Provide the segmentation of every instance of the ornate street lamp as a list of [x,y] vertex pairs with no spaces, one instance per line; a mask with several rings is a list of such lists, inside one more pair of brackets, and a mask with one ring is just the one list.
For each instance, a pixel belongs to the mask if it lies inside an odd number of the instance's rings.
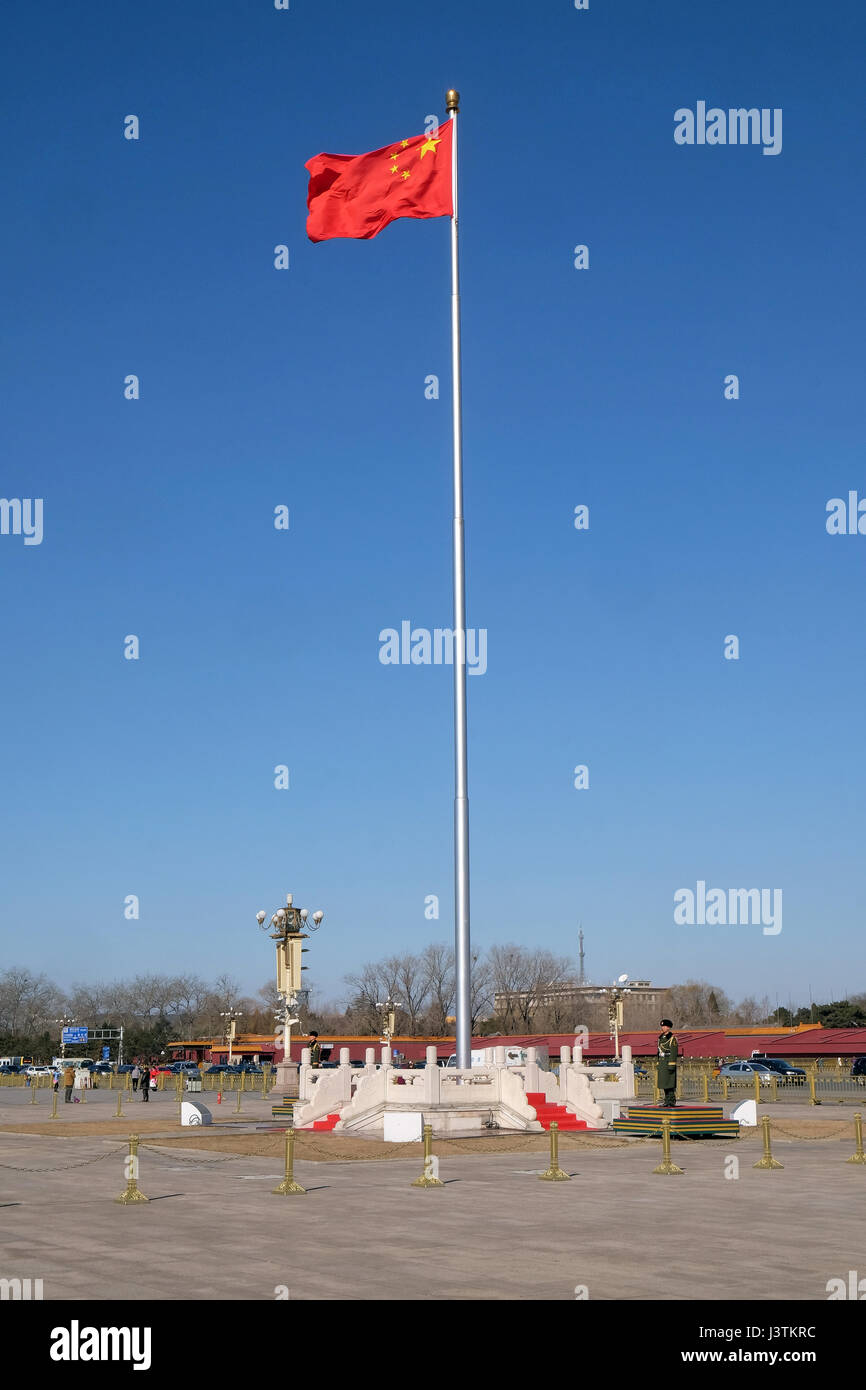
[[283,1002],[275,1019],[281,1027],[281,1035],[276,1035],[275,1042],[283,1044],[283,1060],[277,1067],[276,1085],[287,1096],[298,1096],[298,1078],[297,1065],[291,1059],[291,1027],[300,1020],[292,1016],[298,1005],[298,996],[302,989],[302,955],[305,951],[302,942],[321,925],[325,913],[320,910],[310,914],[307,908],[297,909],[293,904],[293,895],[288,893],[285,908],[279,908],[268,921],[266,911],[260,910],[255,917],[261,929],[269,933],[276,946],[277,990]]
[[391,1055],[391,1041],[395,1031],[396,1008],[401,1007],[401,1001],[393,999],[390,995],[383,1003],[376,1003],[375,1007],[380,1011],[382,1018],[382,1036],[379,1041],[388,1047],[389,1059]]
[[230,1008],[220,1013],[220,1017],[227,1020],[224,1030],[224,1036],[228,1043],[228,1065],[232,1065],[232,1046],[236,1032],[236,1019],[242,1016],[242,1011]]

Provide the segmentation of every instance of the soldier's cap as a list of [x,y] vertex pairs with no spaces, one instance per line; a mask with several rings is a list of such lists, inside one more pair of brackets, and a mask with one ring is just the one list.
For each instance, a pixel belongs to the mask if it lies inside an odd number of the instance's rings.
[[660,1022],[660,1026],[673,1027],[672,1020],[663,1018]]

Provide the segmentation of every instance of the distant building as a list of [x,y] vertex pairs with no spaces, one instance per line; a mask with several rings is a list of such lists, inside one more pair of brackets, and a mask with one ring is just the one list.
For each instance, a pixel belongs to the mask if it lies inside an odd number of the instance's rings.
[[[607,1006],[606,990],[611,987],[589,984],[558,984],[533,991],[506,991],[494,995],[494,1013],[501,1018],[510,1013],[536,1012],[548,1006],[559,1010],[572,1005],[580,1012],[601,1004]],[[668,994],[668,987],[653,986],[650,980],[631,980],[622,989],[628,991],[623,1000],[624,1011],[627,1016],[636,1013],[639,1007],[644,1006],[663,1013]]]

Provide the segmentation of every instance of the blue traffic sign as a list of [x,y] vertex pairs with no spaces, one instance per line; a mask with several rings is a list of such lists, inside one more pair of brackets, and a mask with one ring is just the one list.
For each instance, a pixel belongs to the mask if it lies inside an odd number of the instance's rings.
[[88,1040],[88,1027],[66,1027],[62,1029],[61,1042],[65,1045],[82,1043],[86,1044]]

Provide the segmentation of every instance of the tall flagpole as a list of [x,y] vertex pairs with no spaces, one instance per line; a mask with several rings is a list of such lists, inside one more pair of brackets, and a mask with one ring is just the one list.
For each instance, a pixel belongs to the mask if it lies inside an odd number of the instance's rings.
[[462,423],[458,230],[458,129],[459,93],[452,89],[446,95],[446,105],[452,125],[452,188],[453,210],[451,229],[452,292],[451,297],[453,432],[453,484],[454,504],[453,533],[454,645],[455,798],[454,805],[456,1020],[456,1065],[460,1068],[469,1067],[471,1060],[471,1018],[468,791],[466,652],[465,552],[463,506]]

